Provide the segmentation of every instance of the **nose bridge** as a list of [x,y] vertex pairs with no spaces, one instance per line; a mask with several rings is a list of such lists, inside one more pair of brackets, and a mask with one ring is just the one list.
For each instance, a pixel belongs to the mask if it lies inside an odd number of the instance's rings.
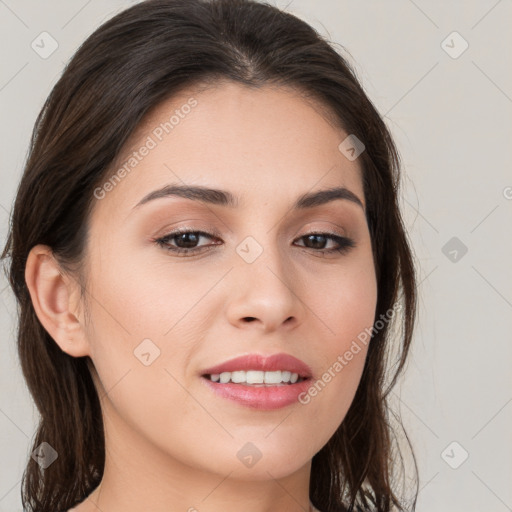
[[255,320],[264,325],[265,329],[274,329],[283,323],[296,323],[302,315],[301,304],[295,289],[296,280],[293,274],[293,269],[286,253],[278,244],[274,232],[267,233],[247,237],[238,244],[236,251],[240,260],[236,267],[236,290],[230,303],[229,314],[231,323],[244,323]]

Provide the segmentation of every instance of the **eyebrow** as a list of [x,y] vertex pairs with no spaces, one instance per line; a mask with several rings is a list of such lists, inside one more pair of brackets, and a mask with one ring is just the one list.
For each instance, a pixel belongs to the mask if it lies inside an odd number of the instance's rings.
[[[162,198],[175,196],[210,204],[233,208],[237,207],[239,203],[237,197],[227,191],[202,186],[171,184],[151,192],[142,198],[132,209],[135,209],[151,201]],[[298,198],[291,209],[306,209],[326,204],[335,200],[347,200],[357,204],[364,210],[364,205],[357,195],[345,187],[334,187],[318,191],[305,193]]]

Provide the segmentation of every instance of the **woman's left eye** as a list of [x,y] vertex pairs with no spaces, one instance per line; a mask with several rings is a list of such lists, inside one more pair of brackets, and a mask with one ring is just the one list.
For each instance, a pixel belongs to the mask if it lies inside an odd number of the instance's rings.
[[[159,246],[178,255],[192,255],[204,249],[208,250],[212,249],[214,245],[220,245],[221,241],[216,235],[202,231],[197,231],[182,229],[170,233],[160,238],[154,240]],[[303,240],[305,244],[298,246],[308,249],[312,249],[314,252],[327,254],[336,252],[341,253],[345,253],[355,246],[355,242],[352,239],[332,233],[313,232],[300,237],[296,240]],[[201,238],[216,239],[215,243],[208,245],[198,245]],[[329,241],[333,241],[336,247],[325,248]],[[172,241],[176,245],[170,245]]]
[[[299,239],[303,239],[309,243],[312,243],[313,247],[305,247],[315,249],[317,250],[314,252],[328,253],[332,253],[336,252],[341,253],[345,253],[355,246],[354,240],[343,236],[332,233],[310,233],[300,237]],[[324,245],[327,245],[329,240],[334,241],[335,246],[328,249],[324,248]],[[323,247],[318,247],[319,244]]]

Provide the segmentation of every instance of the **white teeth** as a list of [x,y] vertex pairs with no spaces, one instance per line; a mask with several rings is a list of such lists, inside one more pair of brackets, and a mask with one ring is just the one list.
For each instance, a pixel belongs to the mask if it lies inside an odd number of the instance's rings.
[[249,384],[263,384],[264,382],[264,375],[265,375],[263,371],[247,371],[246,374],[246,382]]
[[282,371],[281,374],[282,374],[282,378],[283,382],[289,382],[291,377],[291,372],[287,371]]
[[212,374],[208,376],[213,382],[219,382],[223,384],[230,382],[240,384],[260,384],[279,385],[283,383],[296,383],[299,379],[299,374],[288,371],[261,371],[251,370],[249,371],[243,371],[223,372],[219,374]]
[[266,371],[264,374],[264,382],[267,384],[274,384],[281,383],[282,381],[282,372],[280,371]]
[[233,383],[238,383],[245,382],[246,380],[245,376],[245,372],[241,371],[234,371],[236,372],[231,372],[231,374],[228,372],[224,372],[228,375],[230,375],[230,378]]

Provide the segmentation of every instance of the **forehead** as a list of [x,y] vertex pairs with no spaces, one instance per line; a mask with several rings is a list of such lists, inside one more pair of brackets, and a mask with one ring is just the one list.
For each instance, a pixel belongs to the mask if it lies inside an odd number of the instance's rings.
[[142,197],[153,190],[171,183],[194,184],[229,190],[240,199],[240,206],[249,205],[253,200],[268,205],[276,201],[281,203],[294,200],[299,194],[319,188],[345,186],[364,200],[359,162],[347,159],[337,146],[348,136],[325,106],[296,90],[288,87],[267,86],[253,88],[230,82],[226,82],[207,87],[198,87],[184,90],[158,105],[143,118],[111,168],[106,180],[112,183],[103,199],[95,205],[96,212],[111,213],[121,211],[128,213]]

